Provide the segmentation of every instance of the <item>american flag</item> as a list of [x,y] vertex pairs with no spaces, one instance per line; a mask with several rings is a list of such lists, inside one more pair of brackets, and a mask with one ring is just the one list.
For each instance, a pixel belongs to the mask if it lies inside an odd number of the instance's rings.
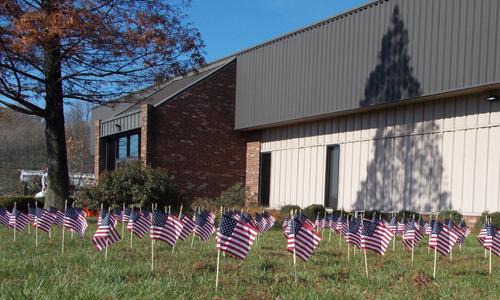
[[101,219],[101,223],[98,227],[96,232],[92,239],[92,241],[98,251],[101,251],[113,244],[120,240],[121,238],[115,227],[116,221],[113,216],[106,210],[102,210],[100,215]]
[[487,225],[488,227],[487,223],[484,223],[483,229],[482,227],[479,233],[477,239],[480,244],[483,245],[484,241],[485,236],[486,238],[487,229]]
[[467,237],[471,234],[471,230],[468,228],[464,219],[462,219],[459,227],[462,232],[463,237],[463,241],[460,242],[460,244],[464,244],[463,243]]
[[431,235],[433,227],[434,227],[435,221],[434,219],[431,219],[430,222],[426,223],[425,226],[425,234],[429,236]]
[[391,231],[394,235],[395,234],[397,233],[398,223],[395,216],[393,216],[393,217],[390,222],[389,221],[388,227]]
[[186,216],[185,214],[181,214],[181,218],[182,230],[179,238],[180,240],[184,240],[186,239],[194,232],[196,225],[195,221],[194,221]]
[[137,212],[135,210],[131,212],[127,226],[127,229],[133,233],[140,238],[143,238],[150,228],[149,213],[145,214],[141,212]]
[[385,255],[388,246],[394,235],[388,227],[388,226],[376,220],[375,221],[363,220],[362,219],[361,242],[361,249],[371,250],[381,255]]
[[339,219],[337,215],[335,215],[332,213],[329,218],[328,221],[328,225],[327,225],[331,230],[335,230],[336,228],[337,222]]
[[36,220],[36,207],[29,206],[28,209],[28,217],[30,221],[31,224],[34,224]]
[[290,221],[288,217],[285,217],[284,221],[282,225],[283,233],[285,237],[285,238],[289,238],[288,237],[290,226]]
[[243,220],[237,221],[228,214],[224,214],[221,219],[218,230],[218,238],[216,244],[216,248],[234,257],[241,259],[245,259],[253,244],[258,233],[258,230],[249,223]]
[[206,211],[200,211],[199,213],[195,215],[195,224],[196,222],[195,230],[195,234],[199,236],[203,241],[207,241],[213,233],[215,230],[214,226],[215,216],[212,212]]
[[52,225],[53,224],[56,217],[55,215],[49,212],[44,209],[40,208],[37,207],[35,213],[35,221],[34,226],[46,232],[49,232]]
[[404,216],[399,223],[398,221],[397,223],[397,227],[396,234],[402,236],[404,233],[405,227],[405,223]]
[[311,222],[307,220],[304,216],[296,216],[290,220],[290,228],[289,232],[288,237],[287,249],[292,252],[295,250],[295,254],[306,262],[310,258],[314,251],[318,246],[322,238],[315,232],[315,228],[311,224]]
[[14,207],[10,215],[9,225],[19,231],[23,231],[29,223],[30,222],[29,217],[25,214],[18,210]]
[[403,244],[406,248],[411,250],[423,237],[423,232],[420,230],[419,225],[414,219],[408,220],[405,226],[405,231],[403,235]]
[[264,212],[263,217],[266,221],[264,231],[268,231],[274,226],[276,219],[270,213],[266,212]]
[[128,223],[129,221],[130,216],[132,212],[132,209],[128,207],[125,207],[125,209],[123,213],[122,214],[122,220],[120,220],[124,223]]
[[360,226],[360,222],[355,219],[353,219],[347,221],[347,230],[345,234],[345,238],[347,243],[357,246],[359,249],[361,246]]
[[429,247],[436,250],[443,255],[446,256],[448,255],[455,244],[458,238],[458,237],[448,226],[436,221],[434,224],[429,240]]
[[256,213],[254,218],[255,226],[258,230],[261,233],[265,231],[266,223],[266,219],[261,214],[257,213]]
[[115,222],[121,222],[122,220],[122,212],[120,208],[114,208],[113,211],[113,217],[115,220]]
[[343,236],[344,234],[345,236],[346,231],[344,231],[344,223],[346,222],[346,218],[341,216],[339,216],[335,225],[335,228],[334,228],[336,232]]
[[168,215],[160,210],[155,210],[153,213],[153,217],[150,235],[151,239],[155,240],[159,240],[167,243],[173,247],[176,243],[176,242],[179,237],[182,230],[182,225],[180,221],[173,215]]
[[318,212],[314,225],[317,229],[323,229],[324,227],[324,220],[321,216],[320,218],[320,214]]
[[346,239],[348,233],[349,225],[349,217],[344,217],[341,224],[342,226],[339,233],[340,233],[341,236]]
[[[70,207],[66,209],[66,213],[63,219],[64,227],[73,230],[78,233],[81,237],[83,237],[86,229],[87,229],[88,225],[86,219],[86,213],[80,208]],[[57,221],[57,216],[56,219]]]
[[11,213],[6,210],[5,208],[1,207],[0,208],[0,223],[4,225],[5,227],[10,228],[11,228],[10,223],[9,225],[10,217]]
[[53,214],[54,214],[55,217],[54,224],[59,227],[63,226],[65,215],[63,212],[54,207],[49,207],[48,211]]
[[490,250],[490,248],[492,253],[498,256],[500,256],[500,233],[497,229],[493,224],[489,224],[486,229],[486,232],[483,244],[483,247],[489,250]]
[[465,237],[461,229],[453,223],[454,222],[450,219],[448,222],[448,226],[451,231],[456,235],[457,235],[457,240],[454,246],[462,245],[465,240]]

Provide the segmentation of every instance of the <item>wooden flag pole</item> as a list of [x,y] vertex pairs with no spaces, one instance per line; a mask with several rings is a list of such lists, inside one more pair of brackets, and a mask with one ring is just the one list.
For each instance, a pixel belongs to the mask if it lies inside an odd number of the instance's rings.
[[[365,268],[365,272],[367,278],[368,276],[368,272],[367,255],[366,248],[362,249],[364,250],[364,254]],[[362,214],[361,220],[362,228],[362,232],[364,229],[364,217]]]
[[[64,248],[65,234],[65,226],[63,221],[62,232],[62,237],[61,254],[65,253],[64,252]],[[65,204],[64,215],[66,215],[67,204],[67,200],[65,200]]]
[[[17,220],[15,214],[14,217],[13,232],[13,241],[16,242],[16,234]],[[14,209],[16,209],[16,206],[17,202],[15,202],[14,205]]]
[[[295,283],[299,282],[298,281],[298,278],[296,262],[296,254],[295,245],[294,243],[293,252],[293,259],[294,275]],[[293,225],[293,213],[291,210],[290,215],[290,223],[291,221]],[[290,227],[290,230],[295,231],[293,230],[295,229]],[[295,232],[293,232],[294,234],[295,236]]]
[[[73,229],[70,229],[71,236],[71,240],[73,240],[73,234],[74,236],[73,232],[74,233]],[[72,207],[74,207],[74,201],[71,206]]]
[[[342,237],[339,231],[339,248],[341,247]],[[340,218],[339,220],[342,220],[343,214],[343,208],[341,211]]]
[[220,257],[220,250],[219,248],[217,252],[217,256],[216,273],[215,290],[216,294],[217,293],[218,287],[219,277],[219,273]]
[[[181,205],[178,217],[178,220],[181,221],[181,217],[183,206],[184,205]],[[172,254],[174,254],[175,248],[176,243],[175,243],[172,248]]]
[[[28,233],[30,236],[31,232],[30,228],[31,226],[31,218],[28,223]],[[28,202],[27,206],[28,204],[28,213],[29,215],[29,210],[30,206]]]
[[125,207],[125,203],[123,203],[122,206],[122,223],[121,221],[122,225],[122,237],[124,237],[124,232],[125,228],[124,223],[124,217]]
[[[350,242],[346,241],[347,247],[347,259],[349,263],[350,260],[350,248],[349,243]],[[350,225],[350,221],[348,216],[347,219],[347,233],[345,234],[349,234]]]
[[[155,271],[154,270],[154,249],[155,241],[151,236],[151,232],[150,230],[151,246],[151,272]],[[152,207],[152,213],[154,213],[154,205],[152,204],[151,203]]]
[[[394,237],[392,241],[392,247],[393,245],[392,249],[394,253],[395,251],[395,243],[397,235],[395,234],[394,233]],[[397,217],[397,215],[393,213],[392,217],[395,218],[393,217]],[[397,218],[396,220],[396,225],[397,227]],[[396,227],[396,232],[397,232],[397,228]]]
[[[133,246],[133,237],[132,228],[130,231],[130,247],[132,250]],[[132,203],[131,210],[131,216],[134,211],[134,206]],[[129,221],[130,223],[130,220]]]
[[[414,263],[414,237],[412,240],[412,241],[411,258],[412,256],[412,266]],[[415,222],[414,219],[414,213],[413,216],[413,222]],[[416,230],[416,229],[417,228],[413,229]]]
[[326,219],[326,211],[325,209],[323,221],[323,225],[321,237],[323,240],[324,235],[324,231]]
[[[37,228],[39,227],[35,226],[35,246],[37,249],[38,243],[38,232]],[[37,200],[35,203],[35,211],[38,207],[37,204]],[[36,210],[35,213],[36,214]],[[36,219],[36,215],[35,216]]]
[[106,238],[105,253],[105,262],[107,262],[107,258],[108,254],[107,256],[108,252],[108,238]]
[[[331,243],[331,231],[332,233],[331,225],[331,221],[329,223],[329,234],[328,243]],[[333,211],[330,218],[330,220],[332,220],[333,216]]]
[[[224,211],[223,206],[221,206],[221,213],[219,223],[219,227],[220,225]],[[226,256],[225,253],[225,252],[222,253],[223,255],[224,258]],[[229,211],[229,208],[228,209]]]
[[[195,233],[193,230],[191,244],[191,248],[193,248],[195,237]],[[196,214],[197,209],[196,211],[196,207],[194,211]],[[199,207],[198,209],[198,214],[199,212]]]
[[[493,248],[492,244],[489,249],[489,273],[491,276],[492,272],[492,246]],[[491,217],[490,219],[490,225],[491,223]]]

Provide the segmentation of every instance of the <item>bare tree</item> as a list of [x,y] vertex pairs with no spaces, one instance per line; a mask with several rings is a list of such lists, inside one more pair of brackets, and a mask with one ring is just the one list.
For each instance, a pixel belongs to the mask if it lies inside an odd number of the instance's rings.
[[61,208],[68,196],[68,169],[64,115],[64,103],[77,100],[95,103],[103,103],[137,89],[195,69],[204,63],[202,54],[203,44],[198,31],[188,23],[182,11],[190,1],[129,0],[4,0],[0,2],[0,104],[21,113],[38,116],[44,119],[49,183],[45,205]]

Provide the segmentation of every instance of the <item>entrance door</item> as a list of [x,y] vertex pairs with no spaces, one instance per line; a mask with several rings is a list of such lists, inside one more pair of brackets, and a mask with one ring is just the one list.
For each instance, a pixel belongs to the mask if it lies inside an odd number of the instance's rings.
[[339,145],[331,145],[327,147],[326,168],[325,194],[324,207],[330,208],[337,209],[338,201],[339,179],[339,166],[340,150]]
[[261,206],[268,207],[270,202],[270,190],[271,168],[271,153],[261,153],[260,162],[260,168],[259,191],[259,205]]

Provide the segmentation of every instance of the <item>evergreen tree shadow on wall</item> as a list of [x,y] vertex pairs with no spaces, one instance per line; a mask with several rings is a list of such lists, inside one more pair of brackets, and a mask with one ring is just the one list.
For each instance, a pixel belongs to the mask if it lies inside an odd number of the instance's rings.
[[[397,114],[405,113],[405,109],[398,108],[394,116],[394,125],[388,128],[379,125],[376,131],[374,139],[370,148],[372,160],[368,162],[366,178],[360,182],[360,187],[357,194],[356,199],[352,199],[351,207],[360,210],[394,211],[398,210],[425,211],[437,211],[449,209],[449,194],[441,192],[443,163],[439,147],[442,137],[439,133],[422,135],[418,132],[439,131],[438,124],[434,122],[433,116],[428,116],[421,118],[420,123],[402,118],[397,118]],[[378,57],[378,64],[368,77],[365,87],[365,96],[360,102],[361,107],[397,101],[408,98],[419,96],[421,92],[420,83],[412,74],[411,59],[408,49],[409,35],[401,16],[397,5],[391,16],[391,24],[382,39],[381,47]],[[378,112],[385,114],[385,109]]]

